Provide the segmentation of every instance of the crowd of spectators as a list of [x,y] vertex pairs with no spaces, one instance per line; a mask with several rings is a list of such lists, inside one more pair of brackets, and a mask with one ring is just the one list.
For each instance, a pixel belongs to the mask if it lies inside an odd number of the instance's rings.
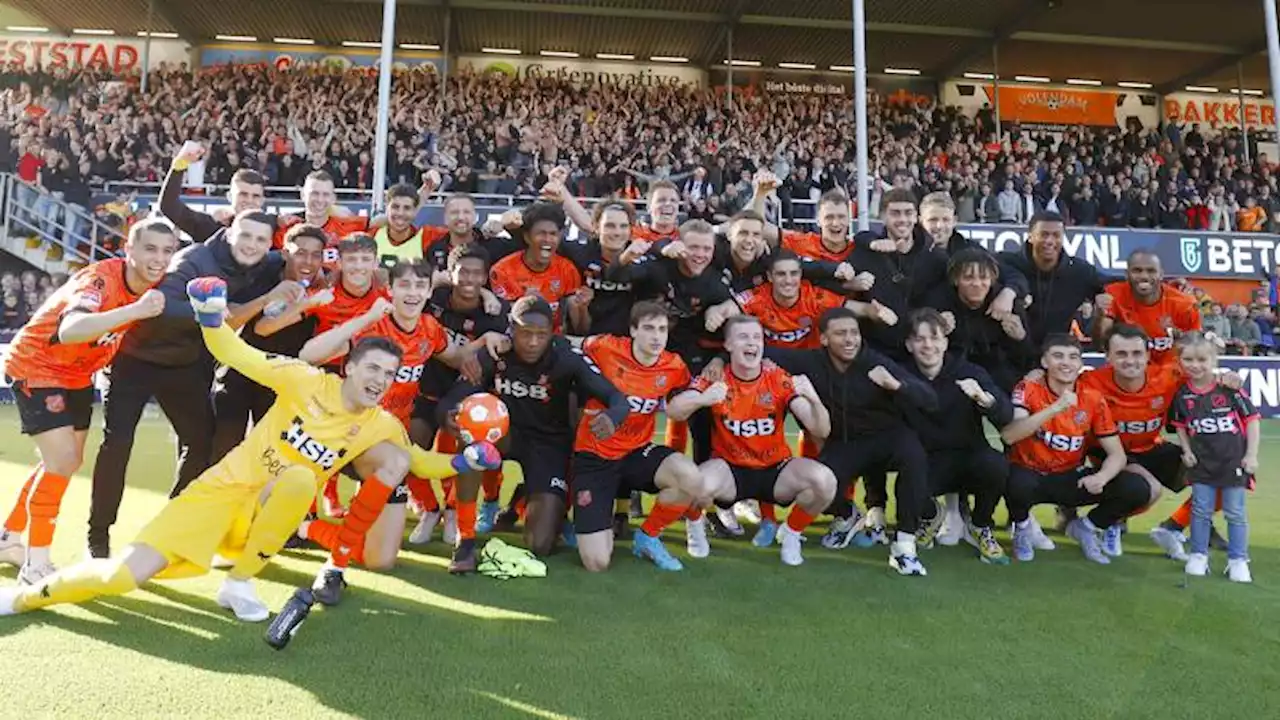
[[[554,164],[571,168],[571,187],[582,197],[642,196],[647,182],[664,177],[680,185],[691,216],[729,216],[747,203],[753,171],[769,167],[782,181],[775,210],[786,221],[812,219],[813,207],[800,202],[837,187],[855,196],[852,97],[737,93],[731,108],[714,91],[690,87],[574,86],[555,78],[523,78],[463,71],[448,78],[444,97],[433,69],[402,72],[394,84],[388,153],[390,181],[417,183],[433,167],[446,175],[446,190],[499,195],[535,195]],[[164,68],[152,74],[148,91],[91,71],[7,72],[2,75],[0,170],[9,170],[90,214],[89,197],[106,182],[156,183],[185,139],[200,139],[211,149],[207,160],[187,173],[190,185],[223,185],[238,168],[258,169],[273,186],[296,186],[315,168],[335,176],[340,191],[366,191],[372,185],[377,81],[367,69],[284,71],[243,65],[204,69]],[[1078,225],[1273,231],[1280,229],[1280,190],[1267,158],[1247,149],[1236,131],[1214,134],[1191,127],[1074,128],[1053,132],[1008,125],[997,135],[989,107],[972,118],[951,107],[899,105],[875,97],[869,108],[870,165],[875,175],[872,204],[891,186],[952,193],[962,222],[1023,222],[1038,209],[1057,210]],[[36,220],[58,211],[46,202]]]
[[64,274],[51,275],[30,269],[18,272],[12,271],[0,272],[0,341],[4,341],[15,331],[21,327],[29,320],[31,315],[67,278]]

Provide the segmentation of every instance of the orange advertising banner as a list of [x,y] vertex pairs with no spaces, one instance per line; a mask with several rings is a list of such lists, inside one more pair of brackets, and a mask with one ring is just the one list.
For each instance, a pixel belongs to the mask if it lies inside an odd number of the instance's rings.
[[[1117,127],[1116,109],[1119,96],[1115,92],[1001,85],[999,89],[999,100],[1001,120],[1005,122],[1016,121],[1021,123],[1055,125],[1079,125]],[[994,87],[988,84],[984,89],[989,102],[994,104]]]

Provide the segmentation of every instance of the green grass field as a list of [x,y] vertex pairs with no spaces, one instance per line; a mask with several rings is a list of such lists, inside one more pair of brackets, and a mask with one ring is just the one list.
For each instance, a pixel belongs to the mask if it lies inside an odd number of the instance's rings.
[[[678,574],[662,574],[619,547],[615,567],[604,576],[588,576],[569,553],[551,559],[549,579],[500,582],[481,577],[454,578],[444,570],[446,549],[437,541],[424,552],[406,551],[397,570],[381,576],[355,569],[346,603],[333,610],[317,610],[285,652],[274,652],[261,640],[265,625],[243,625],[211,600],[222,575],[150,585],[128,597],[0,620],[0,654],[6,659],[2,717],[203,717],[710,718],[866,716],[1151,718],[1280,716],[1280,673],[1274,661],[1280,637],[1280,499],[1274,469],[1280,461],[1280,423],[1268,427],[1260,489],[1250,500],[1254,586],[1237,586],[1216,575],[1185,587],[1181,565],[1161,557],[1144,532],[1175,505],[1171,498],[1133,524],[1124,557],[1107,568],[1086,563],[1068,540],[1033,564],[994,568],[980,564],[965,546],[926,551],[927,578],[900,578],[887,569],[885,548],[828,552],[811,536],[804,567],[782,567],[775,550],[757,550],[745,542],[714,542],[713,555]],[[148,418],[140,430],[115,543],[118,550],[163,503],[174,465],[165,421]],[[13,497],[35,457],[11,407],[0,408],[0,485]],[[262,576],[258,590],[272,608],[281,605],[296,586],[310,583],[321,556],[308,551],[283,558]],[[66,565],[81,557],[89,492],[87,472],[66,495],[54,559]],[[668,539],[684,559],[681,526]],[[15,570],[3,567],[0,581],[11,583]]]

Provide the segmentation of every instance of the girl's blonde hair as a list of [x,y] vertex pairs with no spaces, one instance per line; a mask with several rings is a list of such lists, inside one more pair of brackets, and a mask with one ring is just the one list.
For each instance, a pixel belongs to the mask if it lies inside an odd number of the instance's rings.
[[1219,347],[1217,343],[1214,339],[1209,337],[1204,333],[1200,331],[1189,331],[1182,334],[1177,343],[1178,351],[1180,356],[1186,351],[1192,348],[1207,347],[1215,358],[1219,353]]

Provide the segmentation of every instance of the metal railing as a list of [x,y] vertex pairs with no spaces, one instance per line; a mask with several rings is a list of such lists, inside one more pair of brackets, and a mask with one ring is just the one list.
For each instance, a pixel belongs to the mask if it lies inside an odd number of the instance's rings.
[[65,260],[89,263],[118,255],[125,241],[124,235],[117,229],[99,220],[90,209],[66,202],[59,193],[53,193],[8,173],[0,175],[0,188],[3,192],[3,225],[0,230],[7,237],[19,236],[38,239],[44,247],[59,247]]

